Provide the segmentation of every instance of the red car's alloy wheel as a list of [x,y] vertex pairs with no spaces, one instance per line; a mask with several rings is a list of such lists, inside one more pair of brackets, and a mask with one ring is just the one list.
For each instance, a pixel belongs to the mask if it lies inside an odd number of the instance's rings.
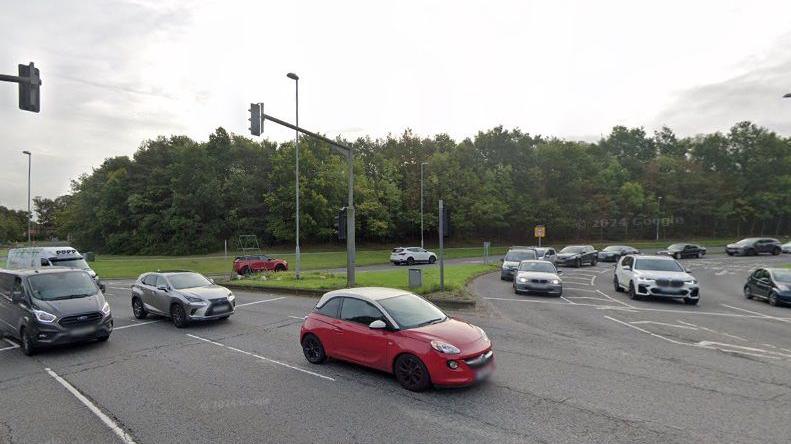
[[313,364],[320,364],[326,360],[326,355],[323,347],[319,339],[312,334],[308,334],[303,338],[302,345],[304,355],[309,362]]
[[395,364],[395,376],[399,383],[405,388],[411,391],[422,391],[428,388],[430,384],[430,378],[427,369],[420,359],[413,355],[402,355],[397,360]]

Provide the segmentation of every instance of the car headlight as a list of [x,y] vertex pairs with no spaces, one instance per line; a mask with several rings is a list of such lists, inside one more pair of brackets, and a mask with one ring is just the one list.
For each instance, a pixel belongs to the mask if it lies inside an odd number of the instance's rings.
[[694,285],[698,283],[696,279],[692,279],[692,280],[685,281],[686,284]]
[[523,277],[519,277],[521,278],[518,278],[518,281],[522,283],[528,282],[527,281],[527,279]]
[[102,313],[106,316],[110,314],[111,310],[109,303],[108,304],[106,301],[101,310]]
[[456,347],[450,344],[440,341],[432,340],[430,344],[436,350],[442,353],[449,354],[460,354],[460,350]]
[[560,280],[558,279],[553,279],[555,280],[551,280],[551,283],[555,285],[556,285],[560,284]]
[[655,279],[648,278],[644,277],[637,277],[637,280],[641,282],[652,283],[650,282],[655,282]]
[[185,296],[185,299],[190,302],[199,304],[206,305],[206,303],[203,299],[196,297],[189,296]]
[[228,300],[231,301],[235,300],[235,295],[233,293],[229,293],[227,297]]
[[485,331],[481,328],[476,326],[476,327],[481,334],[483,340],[488,342],[489,340],[489,339]]
[[41,310],[35,309],[34,308],[33,312],[38,321],[44,323],[50,324],[52,323],[57,319],[55,315],[49,313]]

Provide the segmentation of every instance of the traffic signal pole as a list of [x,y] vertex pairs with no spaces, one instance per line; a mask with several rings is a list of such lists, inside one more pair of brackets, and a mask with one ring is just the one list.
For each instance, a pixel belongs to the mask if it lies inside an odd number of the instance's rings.
[[268,120],[301,133],[315,138],[328,144],[338,153],[346,157],[348,165],[348,193],[347,216],[347,286],[352,288],[355,284],[355,258],[356,254],[355,235],[355,214],[353,184],[354,184],[353,163],[353,148],[335,141],[272,116],[265,114],[262,106],[261,121]]

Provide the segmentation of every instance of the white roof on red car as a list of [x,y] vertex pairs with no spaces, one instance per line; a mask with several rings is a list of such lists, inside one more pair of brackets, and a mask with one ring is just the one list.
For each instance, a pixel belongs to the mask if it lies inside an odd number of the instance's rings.
[[379,300],[402,295],[410,293],[406,290],[380,287],[360,287],[358,288],[351,288],[335,290],[324,294],[321,299],[322,301],[337,296],[347,296],[356,297],[369,300]]

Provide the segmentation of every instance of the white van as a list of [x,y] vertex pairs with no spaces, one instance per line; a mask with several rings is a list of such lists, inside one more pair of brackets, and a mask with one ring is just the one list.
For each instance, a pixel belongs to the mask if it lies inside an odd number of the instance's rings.
[[103,292],[105,287],[96,274],[91,268],[80,253],[76,249],[66,246],[59,246],[57,247],[32,247],[11,249],[8,251],[6,268],[10,270],[23,269],[36,269],[53,266],[79,269],[88,272]]

